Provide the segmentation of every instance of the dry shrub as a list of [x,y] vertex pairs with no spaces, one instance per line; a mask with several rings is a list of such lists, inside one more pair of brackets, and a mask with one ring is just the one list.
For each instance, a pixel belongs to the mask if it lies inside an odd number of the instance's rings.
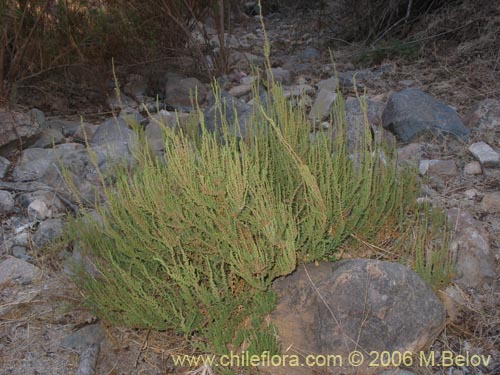
[[[106,71],[110,70],[112,57],[119,64],[144,64],[150,61],[169,59],[173,56],[188,55],[198,62],[198,70],[210,76],[218,69],[223,70],[225,66],[224,43],[221,44],[221,55],[213,58],[214,66],[208,66],[204,51],[197,45],[192,33],[196,29],[206,37],[206,32],[201,24],[209,15],[216,20],[216,28],[221,38],[224,34],[229,13],[234,0],[169,0],[136,2],[131,0],[76,0],[71,2],[54,0],[0,0],[0,97],[9,97],[16,94],[18,86],[33,78],[41,78],[53,73],[61,74],[61,69],[77,66],[99,66]],[[80,77],[83,83],[87,77]]]
[[339,27],[340,36],[344,39],[350,41],[359,41],[372,42],[377,41],[391,34],[393,36],[403,36],[407,35],[412,24],[424,15],[435,11],[445,5],[453,3],[456,1],[436,0],[344,0],[331,5],[334,8]]

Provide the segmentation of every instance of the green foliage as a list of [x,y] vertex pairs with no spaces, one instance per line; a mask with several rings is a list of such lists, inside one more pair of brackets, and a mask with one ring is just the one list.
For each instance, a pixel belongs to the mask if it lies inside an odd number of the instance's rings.
[[[418,187],[409,171],[399,170],[389,154],[384,155],[380,144],[372,138],[366,121],[364,134],[352,156],[345,147],[343,100],[338,100],[334,115],[339,128],[336,139],[323,132],[311,133],[305,108],[286,101],[280,86],[270,84],[268,103],[256,101],[254,115],[247,127],[248,133],[244,139],[236,138],[230,130],[240,124],[228,124],[221,107],[222,130],[214,133],[207,132],[201,115],[201,134],[193,138],[184,131],[175,132],[165,127],[165,157],[161,160],[152,156],[147,147],[136,155],[136,164],[132,171],[124,169],[116,176],[116,183],[103,189],[107,201],[95,207],[101,219],[95,222],[89,212],[70,223],[70,238],[76,241],[99,271],[97,276],[80,269],[77,280],[84,293],[87,305],[108,321],[137,328],[176,329],[201,350],[222,354],[231,349],[244,348],[258,354],[265,350],[278,351],[274,328],[264,323],[264,317],[274,309],[276,298],[270,287],[274,279],[291,273],[299,262],[335,259],[338,248],[360,240],[373,243],[401,241],[401,254],[414,254],[420,237],[413,237],[414,228],[425,228],[427,223],[420,224],[418,217],[427,217],[425,209],[416,216],[415,195]],[[418,269],[434,274],[425,261],[417,264]],[[408,262],[421,261],[421,256],[407,257]]]

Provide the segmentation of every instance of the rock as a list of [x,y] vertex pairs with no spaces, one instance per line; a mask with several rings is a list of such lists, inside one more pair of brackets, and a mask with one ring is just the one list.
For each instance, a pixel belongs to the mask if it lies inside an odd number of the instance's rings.
[[5,156],[14,150],[29,147],[34,142],[35,142],[41,131],[39,123],[30,116],[22,113],[4,110],[0,109],[0,155]]
[[326,119],[330,114],[333,108],[335,102],[338,96],[337,94],[332,92],[325,89],[321,89],[318,93],[310,112],[308,116],[311,121],[315,119],[321,121]]
[[45,124],[45,129],[50,129],[57,130],[65,136],[73,136],[78,129],[84,124],[86,125],[87,123],[79,121],[67,120],[56,118],[52,118],[54,119],[47,120]]
[[474,188],[472,188],[465,191],[464,192],[464,196],[468,199],[473,200],[481,196],[478,190]]
[[[271,70],[272,76],[275,82],[278,82],[284,85],[290,85],[292,81],[292,75],[290,71],[282,68],[271,68]],[[267,76],[269,79],[269,72],[267,72]]]
[[0,157],[0,180],[4,178],[6,175],[9,169],[10,169],[11,163],[9,160],[1,156]]
[[500,211],[500,192],[493,192],[489,193],[485,193],[481,203],[483,210],[489,213],[499,213]]
[[252,85],[254,82],[258,80],[258,77],[256,76],[244,76],[240,78],[240,84],[243,85]]
[[310,95],[314,94],[315,91],[313,87],[309,85],[305,84],[302,84],[298,85],[292,86],[283,90],[283,91],[285,98],[294,98],[301,97],[304,95]]
[[40,133],[39,137],[36,142],[31,147],[38,148],[50,148],[56,145],[64,142],[65,138],[63,134],[58,129],[52,129],[42,129]]
[[40,127],[41,128],[45,128],[46,124],[46,117],[43,111],[40,110],[36,108],[34,108],[29,111],[29,113],[30,117],[33,122],[38,124]]
[[429,95],[417,89],[408,89],[391,95],[382,116],[383,126],[394,133],[404,142],[411,142],[421,136],[432,134],[437,136],[452,134],[463,139],[469,134],[469,130],[465,127],[457,113],[448,106]]
[[94,135],[97,130],[99,125],[97,125],[86,123],[81,123],[79,127],[73,132],[72,136],[76,141],[83,142],[87,142],[91,139],[92,139]]
[[458,174],[458,170],[455,161],[451,160],[421,160],[419,166],[419,171],[422,176],[429,175],[444,177],[455,176]]
[[[347,97],[345,104],[346,134],[347,138],[347,146],[350,152],[354,152],[356,148],[363,140],[363,136],[365,129],[365,115],[359,99],[352,97]],[[395,140],[389,137],[395,138],[393,135],[385,131],[381,126],[381,115],[384,108],[384,104],[367,99],[363,101],[366,106],[366,115],[372,135],[375,136],[377,141],[385,140],[391,145],[395,145]]]
[[131,74],[127,76],[126,83],[123,90],[124,90],[125,94],[133,98],[138,102],[142,102],[146,94],[148,86],[147,80],[141,75],[137,74]]
[[[276,309],[271,315],[271,322],[277,327],[279,340],[283,348],[288,348],[290,353],[339,354],[345,358],[354,350],[359,350],[366,354],[371,351],[410,351],[417,352],[429,346],[444,327],[445,323],[445,309],[428,285],[413,271],[399,264],[365,259],[353,259],[334,263],[326,263],[302,265],[292,274],[276,280],[273,287],[278,296],[278,304]],[[350,373],[348,369],[338,367],[328,369],[333,373]],[[356,370],[363,374],[370,372],[365,364]],[[301,373],[310,374],[307,368],[301,368]],[[382,371],[379,367],[374,371]]]
[[39,221],[44,220],[52,215],[52,213],[47,206],[47,205],[43,200],[39,199],[36,199],[30,203],[27,209],[29,218],[35,221]]
[[419,160],[423,157],[424,151],[424,145],[420,143],[411,143],[409,144],[404,146],[400,148],[398,148],[398,160],[404,162],[418,161]]
[[298,53],[297,57],[298,61],[303,62],[310,62],[321,58],[321,51],[313,47],[309,46],[302,51]]
[[[498,135],[500,132],[500,100],[496,99],[486,99],[474,105],[466,116],[464,121],[469,128],[473,128],[485,133],[492,133],[492,135]],[[500,146],[499,142],[496,146]]]
[[[236,98],[225,92],[222,92],[221,96],[222,110],[226,115],[227,124],[231,133],[241,138],[245,138],[248,134],[248,126],[253,114],[253,106],[246,103]],[[220,132],[222,129],[222,124],[220,120],[220,115],[219,111],[216,107],[215,101],[213,98],[204,112],[205,122],[206,129],[212,132]],[[234,124],[237,116],[239,124]]]
[[462,209],[454,208],[447,211],[448,218],[454,231],[452,240],[450,244],[450,250],[456,255],[456,270],[458,275],[455,281],[469,287],[479,287],[486,283],[493,281],[496,277],[495,266],[495,257],[490,247],[490,242],[486,231],[479,222],[474,219],[470,213]]
[[125,109],[130,108],[135,109],[138,107],[138,103],[134,100],[123,93],[119,92],[119,97],[117,97],[116,93],[115,93],[109,97],[108,96],[107,103],[109,108],[114,112],[119,112],[124,110]]
[[33,260],[32,259],[32,258],[29,254],[28,256],[28,251],[27,247],[16,245],[14,245],[11,250],[14,257],[27,261]]
[[111,118],[99,125],[90,141],[90,146],[104,145],[115,142],[120,142],[126,144],[137,144],[137,137],[134,131],[129,128],[125,120],[120,118],[119,119]]
[[7,214],[13,210],[15,206],[14,196],[10,192],[2,190],[0,190],[0,213],[2,216]]
[[25,261],[11,256],[7,256],[7,258],[0,262],[0,285],[9,282],[14,282],[20,284],[29,284],[35,279],[41,276],[42,272],[39,268]]
[[146,126],[145,135],[148,141],[149,146],[154,153],[158,155],[165,149],[164,128],[165,127],[175,130],[181,129],[188,134],[195,134],[198,130],[198,122],[197,118],[195,123],[193,120],[193,115],[186,113],[178,113],[161,110],[158,114],[153,115],[148,125]]
[[469,146],[469,151],[473,154],[475,158],[477,158],[483,167],[496,167],[500,166],[500,154],[494,150],[491,146],[484,142],[478,142]]
[[41,222],[38,228],[33,237],[33,241],[35,245],[39,248],[44,247],[54,240],[61,236],[63,232],[63,223],[61,219],[50,219],[45,221]]
[[201,104],[205,101],[208,92],[203,83],[202,83],[196,78],[192,77],[188,78],[184,78],[176,74],[171,73],[166,75],[165,98],[167,103],[177,109],[191,108],[196,98],[199,104]]
[[318,82],[316,85],[319,90],[324,89],[325,89],[331,92],[337,92],[339,83],[336,77],[331,77],[331,78]]
[[14,169],[12,174],[13,180],[17,182],[22,181],[29,181],[40,180],[49,167],[54,164],[57,164],[57,159],[54,150],[50,149],[35,148],[31,148],[24,151],[20,159]]
[[479,162],[475,161],[472,162],[468,163],[467,163],[464,168],[464,173],[468,175],[479,175],[483,173],[482,170],[481,164]]
[[255,67],[262,65],[263,58],[248,52],[242,52],[235,50],[231,50],[228,61],[230,67],[234,69],[244,71],[248,71]]
[[236,86],[229,90],[229,94],[233,96],[238,98],[242,96],[246,95],[252,92],[252,86],[248,84],[244,84],[242,85]]
[[79,351],[89,346],[101,343],[105,338],[104,332],[100,324],[98,323],[94,324],[88,325],[65,337],[61,342],[61,346],[65,348],[74,350]]

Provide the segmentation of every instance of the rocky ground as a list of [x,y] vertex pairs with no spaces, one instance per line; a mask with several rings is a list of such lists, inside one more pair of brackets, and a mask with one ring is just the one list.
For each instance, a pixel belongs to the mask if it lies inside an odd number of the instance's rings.
[[[305,101],[311,107],[310,119],[331,128],[327,113],[337,98],[336,89],[339,84],[346,98],[347,119],[351,130],[363,118],[353,87],[367,98],[369,119],[374,130],[398,145],[399,160],[416,164],[424,181],[421,198],[445,210],[455,228],[451,246],[457,254],[457,276],[455,282],[439,295],[447,310],[446,327],[431,345],[437,357],[446,350],[459,354],[491,355],[493,359],[487,366],[455,365],[448,368],[415,366],[409,369],[415,374],[500,374],[500,99],[500,74],[471,68],[482,64],[472,62],[468,65],[444,65],[438,57],[433,65],[425,56],[413,62],[395,59],[363,69],[353,63],[354,49],[350,46],[334,49],[335,67],[327,50],[328,33],[316,34],[317,14],[286,16],[271,13],[265,20],[271,46],[274,78],[282,83],[288,95]],[[130,145],[137,141],[125,120],[133,119],[144,126],[155,152],[162,153],[161,129],[146,117],[142,102],[153,112],[158,110],[151,95],[156,90],[146,76],[134,73],[123,78],[121,101],[111,98],[107,104],[120,117],[96,123],[45,115],[42,111],[10,112],[0,111],[0,214],[2,220],[0,259],[0,374],[89,374],[94,366],[96,374],[148,374],[184,373],[186,369],[176,369],[169,358],[172,353],[186,353],[180,338],[168,332],[147,332],[108,327],[100,322],[82,305],[80,295],[69,280],[72,262],[79,261],[79,251],[46,245],[61,234],[64,215],[75,211],[79,202],[73,200],[60,167],[60,161],[67,168],[83,198],[92,201],[99,181],[95,167],[83,144],[88,139],[97,156],[99,168],[104,170],[120,160],[131,160]],[[264,33],[257,18],[247,18],[237,28],[227,42],[234,50],[229,59],[231,73],[218,79],[242,122],[251,109],[252,63],[261,64]],[[197,79],[179,72],[166,75],[161,84],[167,105],[154,115],[174,127],[176,118],[171,109],[181,110],[180,123],[188,125],[191,102],[188,91],[197,86],[199,99],[208,117],[211,112],[210,87]],[[20,139],[25,147],[21,153],[17,151]],[[418,335],[431,335],[433,329],[429,323],[429,331]],[[211,47],[218,48],[215,36]],[[354,129],[349,136],[356,138]]]

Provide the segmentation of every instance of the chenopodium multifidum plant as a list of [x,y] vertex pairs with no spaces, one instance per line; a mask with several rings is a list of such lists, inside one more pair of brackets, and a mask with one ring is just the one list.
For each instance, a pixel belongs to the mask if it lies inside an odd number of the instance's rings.
[[[222,354],[231,349],[244,347],[258,354],[265,350],[277,351],[273,327],[264,323],[265,316],[273,310],[277,299],[271,289],[272,281],[293,271],[299,262],[335,259],[336,251],[354,238],[373,243],[402,234],[411,224],[416,185],[408,173],[398,170],[395,162],[376,139],[372,139],[366,118],[364,132],[353,155],[346,149],[343,101],[340,95],[333,113],[337,129],[335,140],[327,133],[312,133],[305,108],[288,101],[278,85],[270,84],[266,102],[255,95],[254,116],[244,124],[229,123],[217,89],[219,126],[215,132],[208,131],[200,114],[200,133],[193,137],[182,131],[174,132],[164,125],[165,153],[162,158],[153,157],[147,146],[136,152],[135,167],[118,173],[113,184],[103,188],[106,202],[95,206],[100,218],[97,222],[87,213],[69,224],[70,236],[94,264],[98,273],[87,273],[83,266],[77,274],[77,282],[83,290],[87,304],[109,322],[133,327],[159,329],[175,329],[203,350]],[[239,126],[246,126],[245,137],[238,137],[233,130]]]

